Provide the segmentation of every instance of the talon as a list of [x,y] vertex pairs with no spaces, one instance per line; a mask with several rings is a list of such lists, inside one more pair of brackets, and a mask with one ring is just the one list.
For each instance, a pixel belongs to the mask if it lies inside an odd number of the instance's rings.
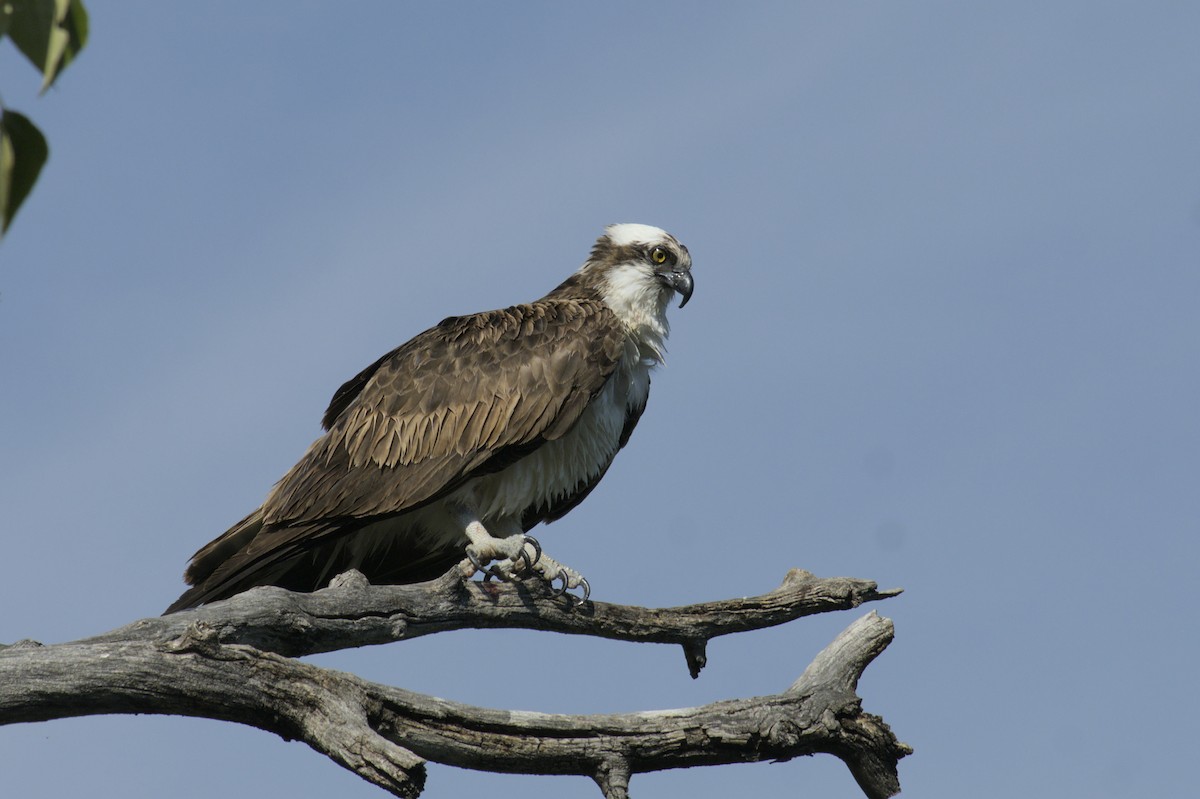
[[529,544],[534,548],[535,552],[532,563],[535,564],[539,561],[542,555],[542,548],[539,541],[531,535],[524,535],[525,543]]
[[522,544],[519,554],[520,559],[524,562],[524,571],[530,571],[533,567],[533,562],[525,551]]
[[[559,572],[550,582],[552,590],[552,596],[556,598],[560,597],[566,593],[569,586],[569,582],[567,577],[563,572]],[[561,588],[555,589],[553,587],[554,580],[556,580],[561,578],[562,584]]]
[[501,581],[506,581],[506,577],[496,564],[491,564],[484,572],[484,581],[488,580],[494,577]]
[[476,552],[469,546],[466,550],[466,555],[476,570],[486,572],[485,568],[478,558]]
[[590,596],[590,585],[586,578],[580,576],[580,585],[583,589],[583,597],[577,600],[577,606],[585,604],[588,600]]

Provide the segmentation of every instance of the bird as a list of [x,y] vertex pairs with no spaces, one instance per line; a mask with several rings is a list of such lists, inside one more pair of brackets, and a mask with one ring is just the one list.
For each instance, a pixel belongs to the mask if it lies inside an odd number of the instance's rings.
[[666,310],[677,295],[682,309],[694,292],[689,249],[660,227],[627,223],[606,226],[582,266],[542,298],[525,304],[446,319],[379,358],[338,388],[322,418],[323,433],[269,492],[263,504],[191,557],[183,578],[190,587],[166,610],[167,614],[228,598],[256,586],[272,585],[299,592],[317,591],[340,573],[356,568],[373,584],[415,583],[439,577],[460,562],[466,571],[510,581],[535,576],[563,591],[581,590],[585,602],[592,588],[584,576],[545,554],[530,528],[562,518],[594,489],[628,441],[647,404],[651,371],[663,362],[669,327]]

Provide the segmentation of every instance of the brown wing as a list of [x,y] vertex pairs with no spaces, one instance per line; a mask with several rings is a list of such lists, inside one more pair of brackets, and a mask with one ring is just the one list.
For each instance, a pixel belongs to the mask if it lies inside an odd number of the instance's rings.
[[[195,585],[170,608],[174,610],[229,596],[253,585],[288,583],[292,562],[375,518],[404,512],[445,495],[473,476],[504,468],[546,440],[554,440],[569,431],[611,374],[624,351],[624,333],[606,305],[590,300],[557,299],[446,320],[383,357],[338,389],[325,416],[328,430],[275,487],[260,510],[196,553],[185,577]],[[441,554],[412,552],[416,559]]]
[[612,372],[624,351],[624,333],[606,305],[588,300],[543,301],[475,315],[448,319],[382,358],[369,376],[359,375],[336,394],[330,410],[338,410],[328,430],[280,482],[264,504],[264,522],[271,526],[287,526],[325,520],[390,515],[420,506],[453,490],[470,477],[498,469],[527,453],[541,441],[555,439],[569,431]]

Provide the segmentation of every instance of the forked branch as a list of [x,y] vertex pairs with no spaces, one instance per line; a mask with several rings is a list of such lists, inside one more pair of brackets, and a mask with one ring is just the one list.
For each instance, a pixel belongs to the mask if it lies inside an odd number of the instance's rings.
[[658,610],[598,603],[575,607],[569,599],[554,599],[538,584],[466,584],[458,573],[416,586],[370,586],[352,572],[316,594],[294,594],[278,589],[257,589],[213,606],[135,623],[92,639],[44,647],[30,643],[0,650],[0,724],[106,713],[180,714],[240,722],[303,742],[396,796],[418,796],[425,782],[425,760],[484,770],[533,774],[578,774],[592,777],[608,797],[627,797],[629,775],[654,770],[830,753],[845,761],[868,797],[886,797],[898,792],[897,761],[910,752],[881,719],[863,711],[855,687],[865,667],[892,641],[892,622],[871,612],[851,625],[828,646],[789,689],[772,696],[726,701],[684,710],[608,715],[555,715],[471,707],[378,684],[294,660],[293,655],[409,638],[442,630],[469,627],[522,627],[630,640],[682,643],[694,675],[703,664],[704,642],[717,635],[775,625],[808,614],[849,607],[898,593],[878,591],[869,581],[817,578],[794,570],[776,591],[757,597]]

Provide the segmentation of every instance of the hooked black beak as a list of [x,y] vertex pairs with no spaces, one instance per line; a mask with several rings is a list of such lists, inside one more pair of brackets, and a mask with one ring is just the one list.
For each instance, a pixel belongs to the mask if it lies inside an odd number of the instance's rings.
[[679,269],[658,273],[658,278],[682,297],[679,307],[681,308],[685,306],[693,293],[694,283],[690,270]]

